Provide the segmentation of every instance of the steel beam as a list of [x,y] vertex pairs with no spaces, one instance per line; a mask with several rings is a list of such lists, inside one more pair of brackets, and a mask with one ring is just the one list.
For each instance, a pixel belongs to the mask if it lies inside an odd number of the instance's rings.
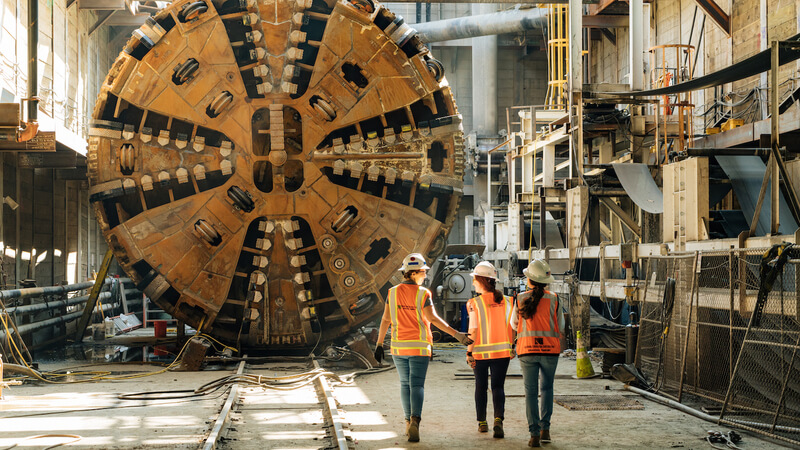
[[[148,14],[144,14],[134,15],[127,13],[119,13],[112,15],[106,23],[106,25],[113,26],[122,26],[139,27],[145,23],[146,19],[151,16]],[[128,32],[128,36],[126,38],[130,37]]]
[[780,147],[779,138],[780,131],[779,108],[779,88],[778,77],[780,65],[779,56],[780,43],[777,40],[772,42],[771,49],[770,91],[771,97],[770,101],[771,119],[771,146],[774,150],[775,154],[767,164],[771,164],[770,171],[772,173],[771,196],[771,234],[775,235],[779,234],[779,223],[780,219],[779,215],[780,201],[780,176],[777,158],[780,157],[778,151]]
[[617,2],[617,0],[600,0],[593,3],[589,8],[589,14],[594,15],[600,14],[606,9],[613,4]]
[[609,41],[612,45],[616,46],[616,36],[614,32],[607,28],[599,28],[599,30],[604,37],[609,40]]
[[629,28],[629,20],[628,16],[622,15],[584,15],[582,20],[584,28]]
[[731,37],[730,16],[721,9],[714,0],[694,0],[706,14],[725,32],[728,37]]
[[75,340],[78,344],[83,341],[84,333],[91,319],[92,313],[95,308],[101,290],[105,283],[105,279],[112,260],[113,260],[113,253],[111,248],[109,248],[106,253],[101,265],[94,284],[91,290],[80,319],[76,332]]
[[617,203],[612,200],[608,198],[603,197],[598,200],[603,204],[615,215],[635,234],[637,238],[641,238],[641,229],[636,223]]
[[580,0],[570,0],[568,10],[569,56],[569,73],[568,77],[570,93],[570,122],[572,133],[570,140],[570,151],[569,155],[570,165],[569,176],[571,178],[583,173],[583,103],[582,96],[583,78],[582,25],[582,4]]
[[91,26],[88,32],[89,36],[100,27],[105,24],[116,11],[112,10],[110,11],[103,11],[97,14],[97,19],[95,23]]
[[125,0],[77,0],[78,10],[122,10],[126,9]]

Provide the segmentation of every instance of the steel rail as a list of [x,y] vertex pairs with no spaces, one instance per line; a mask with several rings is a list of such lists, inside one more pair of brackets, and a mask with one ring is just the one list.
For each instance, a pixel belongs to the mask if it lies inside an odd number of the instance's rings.
[[[344,419],[339,413],[333,391],[325,376],[319,376],[315,381],[317,388],[322,396],[323,410],[326,414],[326,418],[332,426],[334,431],[332,438],[336,443],[335,448],[342,450],[348,450],[348,445],[347,440],[344,434]],[[319,370],[320,366],[317,360],[313,360],[313,365],[314,369]]]
[[[239,393],[239,383],[234,383],[232,386],[228,396],[215,422],[210,433],[202,447],[203,450],[215,450],[223,430],[230,420],[230,416],[234,402],[238,399]],[[246,361],[241,361],[236,374],[241,375],[243,374]]]

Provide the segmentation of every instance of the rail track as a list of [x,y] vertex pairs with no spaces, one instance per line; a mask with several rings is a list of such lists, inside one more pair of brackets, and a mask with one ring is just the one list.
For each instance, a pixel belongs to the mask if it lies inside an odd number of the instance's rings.
[[345,450],[354,448],[353,441],[346,436],[346,426],[327,376],[336,376],[321,368],[315,359],[310,363],[251,365],[242,360],[235,374],[219,381],[230,385],[230,390],[201,448],[205,450],[226,449],[272,448],[278,445],[282,448],[325,448]]

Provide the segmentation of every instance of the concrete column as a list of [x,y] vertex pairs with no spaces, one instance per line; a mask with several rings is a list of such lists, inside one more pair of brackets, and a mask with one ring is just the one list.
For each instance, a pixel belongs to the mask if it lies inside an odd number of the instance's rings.
[[474,244],[474,215],[465,215],[465,226],[464,231],[465,229],[464,244]]
[[542,186],[551,188],[555,186],[555,145],[545,145],[542,151],[543,161],[543,173]]
[[516,252],[523,249],[524,240],[523,236],[524,228],[523,216],[520,203],[513,202],[509,202],[508,209],[508,245],[506,249],[509,252]]
[[486,252],[491,252],[495,251],[495,240],[494,217],[494,211],[488,210],[485,215],[484,223]]
[[644,62],[643,58],[644,48],[643,36],[644,24],[644,15],[643,0],[629,0],[630,9],[629,16],[629,23],[630,75],[629,77],[631,90],[644,90]]
[[[477,132],[479,136],[492,136],[497,135],[497,35],[492,35],[472,39],[472,69],[473,127]],[[490,4],[473,4],[473,15],[482,14],[496,13],[496,5]]]
[[[767,0],[759,0],[759,46],[760,52],[769,49],[768,34],[768,23]],[[765,71],[760,74],[759,85],[763,88],[760,92],[761,100],[761,119],[766,119],[769,115],[768,106],[768,91],[766,88],[768,85],[768,72]]]
[[603,138],[603,142],[599,146],[599,164],[609,164],[614,158],[614,144],[611,140],[607,138]]

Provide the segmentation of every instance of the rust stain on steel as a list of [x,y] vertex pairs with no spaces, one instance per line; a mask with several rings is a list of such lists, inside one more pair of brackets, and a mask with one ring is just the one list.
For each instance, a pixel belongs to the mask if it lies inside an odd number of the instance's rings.
[[176,1],[135,32],[105,78],[90,124],[88,160],[92,202],[100,225],[120,264],[152,300],[179,320],[230,343],[279,350],[305,347],[341,336],[381,314],[386,290],[397,280],[403,256],[415,250],[434,258],[442,251],[461,199],[463,176],[463,141],[461,120],[441,66],[401,18],[372,0],[268,0],[214,1]]

